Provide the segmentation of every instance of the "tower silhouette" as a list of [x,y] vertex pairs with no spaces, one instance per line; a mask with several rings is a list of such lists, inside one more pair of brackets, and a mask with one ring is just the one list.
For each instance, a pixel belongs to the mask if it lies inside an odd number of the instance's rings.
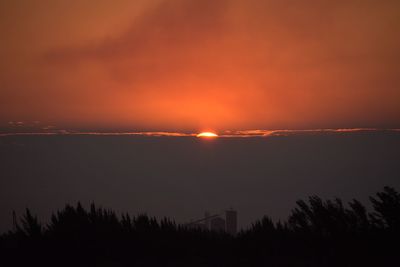
[[13,232],[16,232],[17,230],[17,221],[16,214],[15,210],[13,210],[12,215],[12,226]]
[[232,235],[236,235],[237,231],[237,212],[231,208],[231,209],[225,211],[226,221],[226,232]]

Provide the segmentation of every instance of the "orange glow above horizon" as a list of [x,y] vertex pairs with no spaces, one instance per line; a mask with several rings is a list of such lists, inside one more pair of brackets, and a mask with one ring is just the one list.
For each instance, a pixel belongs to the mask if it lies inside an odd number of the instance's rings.
[[250,0],[171,0],[59,1],[37,0],[34,5],[28,0],[0,1],[0,127],[10,121],[39,121],[62,128],[144,131],[195,132],[201,129],[212,129],[222,134],[224,130],[255,129],[301,129],[374,127],[383,128],[400,128],[400,49],[400,36],[397,31],[400,26],[400,0],[362,1],[357,0],[337,1],[306,0],[302,1]]

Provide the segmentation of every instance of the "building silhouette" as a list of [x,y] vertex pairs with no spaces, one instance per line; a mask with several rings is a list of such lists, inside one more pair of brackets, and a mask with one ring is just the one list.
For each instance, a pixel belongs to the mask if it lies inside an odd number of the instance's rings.
[[231,235],[237,235],[237,211],[230,209],[225,211],[219,214],[210,215],[210,213],[206,211],[204,217],[200,219],[192,221],[186,225],[186,227],[219,232],[225,232]]
[[225,220],[223,218],[219,217],[214,217],[216,218],[212,218],[210,224],[210,229],[211,231],[220,232],[224,232],[226,231]]

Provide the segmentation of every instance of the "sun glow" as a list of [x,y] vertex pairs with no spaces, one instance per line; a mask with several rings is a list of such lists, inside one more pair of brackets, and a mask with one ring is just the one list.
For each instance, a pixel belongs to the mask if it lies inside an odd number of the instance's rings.
[[197,136],[197,137],[210,138],[214,138],[219,136],[215,133],[211,132],[203,132],[201,134],[200,132]]

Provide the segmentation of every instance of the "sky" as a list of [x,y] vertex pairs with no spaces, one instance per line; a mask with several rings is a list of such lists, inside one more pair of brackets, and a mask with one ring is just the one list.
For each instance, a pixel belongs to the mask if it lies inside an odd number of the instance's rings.
[[173,132],[211,130],[355,128],[400,128],[400,122],[400,2],[396,0],[339,0],[335,1],[313,0],[245,0],[135,0],[67,0],[0,0],[0,122],[2,129],[18,122],[55,126],[62,129],[112,129],[169,131]]
[[[27,206],[44,218],[65,204],[81,201],[86,205],[93,201],[106,207],[135,214],[146,212],[157,217],[168,216],[182,223],[201,217],[204,211],[216,212],[231,206],[238,210],[240,226],[246,226],[265,215],[284,220],[297,200],[315,194],[325,198],[341,197],[346,201],[354,197],[364,200],[387,185],[399,188],[400,106],[400,0],[74,0],[0,0],[0,215],[0,232],[10,228],[12,209],[20,215]],[[216,132],[222,138],[204,139],[195,137],[202,131]]]

